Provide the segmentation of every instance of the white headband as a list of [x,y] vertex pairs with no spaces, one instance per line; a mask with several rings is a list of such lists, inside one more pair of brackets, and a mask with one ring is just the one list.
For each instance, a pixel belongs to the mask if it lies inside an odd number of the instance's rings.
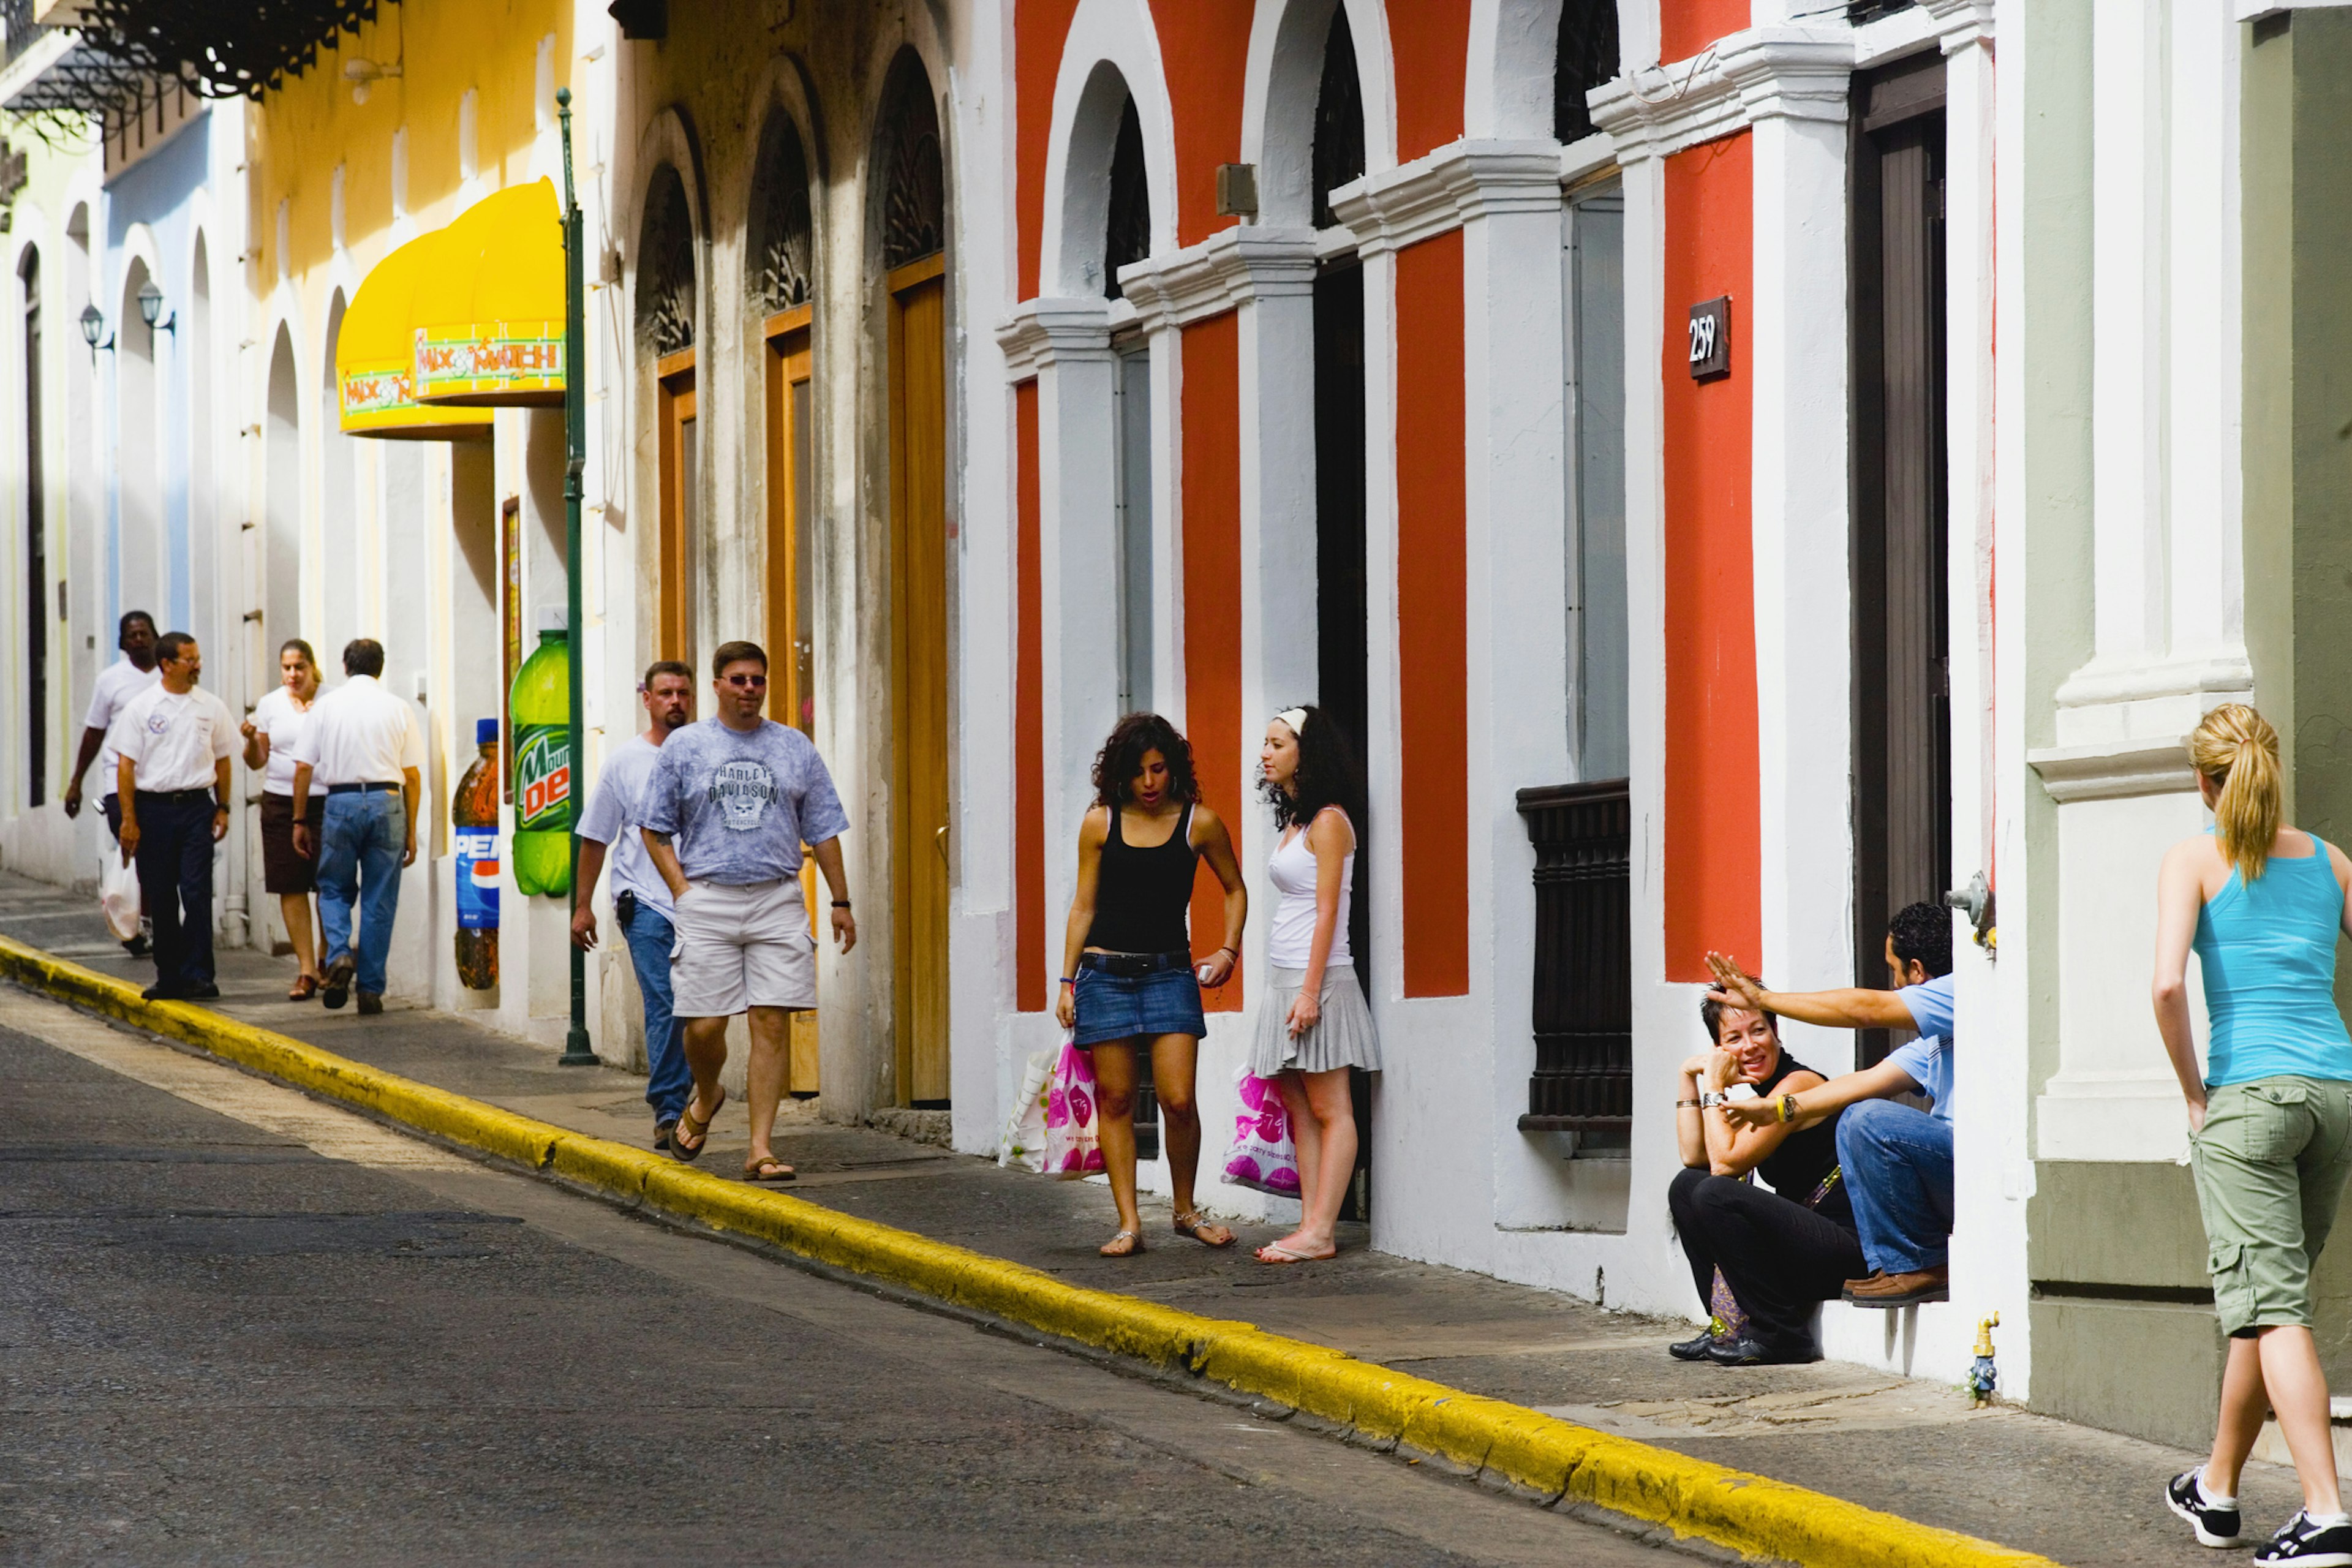
[[1282,710],[1276,715],[1276,719],[1290,728],[1295,737],[1302,737],[1307,719],[1307,710],[1299,706]]

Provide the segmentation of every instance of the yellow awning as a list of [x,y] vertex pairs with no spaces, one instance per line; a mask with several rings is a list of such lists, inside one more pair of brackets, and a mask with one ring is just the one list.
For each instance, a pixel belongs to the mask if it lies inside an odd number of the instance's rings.
[[564,394],[565,273],[558,202],[551,181],[542,180],[497,192],[474,205],[441,232],[446,237],[446,266],[420,284],[414,313],[414,383],[419,401],[438,407],[561,405]]
[[414,398],[412,374],[415,346],[412,310],[420,281],[440,271],[446,231],[435,231],[399,247],[372,269],[347,308],[337,341],[336,356],[340,428],[349,434],[376,437],[448,440],[488,438],[492,416],[485,411],[423,406]]

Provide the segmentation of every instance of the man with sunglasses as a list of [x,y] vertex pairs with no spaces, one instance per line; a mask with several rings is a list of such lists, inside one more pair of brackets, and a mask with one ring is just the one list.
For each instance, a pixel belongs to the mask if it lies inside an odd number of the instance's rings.
[[226,833],[230,817],[231,759],[238,745],[238,723],[217,696],[197,688],[202,661],[195,638],[175,630],[155,643],[160,678],[124,709],[111,742],[119,754],[113,792],[119,804],[121,848],[136,865],[143,905],[152,925],[157,982],[143,994],[149,1000],[216,998],[211,922],[214,894],[214,847]]
[[795,1173],[772,1151],[772,1126],[787,1079],[789,1013],[817,1006],[815,948],[799,879],[805,843],[832,890],[832,933],[845,954],[857,938],[838,837],[848,824],[824,763],[805,734],[761,717],[768,682],[768,658],[756,643],[732,640],[713,654],[714,717],[679,729],[663,743],[644,793],[640,817],[648,855],[672,896],[677,936],[670,960],[674,1014],[684,1022],[684,1048],[695,1088],[668,1140],[672,1156],[689,1163],[701,1155],[725,1096],[720,1084],[729,1017],[748,1012],[751,1044],[748,1068],[750,1148],[742,1173],[752,1182],[790,1182]]

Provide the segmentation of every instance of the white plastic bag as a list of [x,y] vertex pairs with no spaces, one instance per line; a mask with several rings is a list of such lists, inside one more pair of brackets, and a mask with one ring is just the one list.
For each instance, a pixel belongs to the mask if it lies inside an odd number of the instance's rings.
[[1221,1178],[1224,1184],[1250,1188],[1278,1196],[1297,1198],[1301,1192],[1296,1152],[1285,1107],[1275,1084],[1253,1075],[1244,1067],[1236,1070],[1235,1079],[1242,1104]]
[[1021,1092],[1000,1136],[998,1163],[1003,1167],[1017,1167],[1034,1173],[1044,1171],[1048,1085],[1059,1052],[1048,1049],[1028,1057]]
[[101,907],[107,924],[117,940],[129,942],[139,935],[142,909],[140,887],[134,868],[126,866],[121,850],[111,847],[102,856],[100,886]]
[[1104,1173],[1105,1165],[1097,1137],[1097,1088],[1088,1054],[1076,1047],[1067,1035],[1046,1079],[1045,1116],[1045,1135],[1043,1173],[1055,1179],[1075,1180]]

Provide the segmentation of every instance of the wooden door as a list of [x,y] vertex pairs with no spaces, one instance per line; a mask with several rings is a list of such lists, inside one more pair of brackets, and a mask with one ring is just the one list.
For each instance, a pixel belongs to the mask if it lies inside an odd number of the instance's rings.
[[[1853,586],[1857,984],[1884,984],[1886,926],[1895,911],[1914,902],[1937,903],[1951,882],[1950,718],[1948,695],[1948,489],[1945,436],[1944,132],[1942,58],[1931,56],[1856,78],[1852,201],[1855,446]],[[1905,1035],[1873,1029],[1859,1041],[1864,1065],[1881,1059]]]
[[893,862],[898,1062],[901,1100],[920,1107],[946,1107],[950,1093],[948,1024],[948,909],[950,855],[948,751],[944,300],[943,257],[934,255],[889,273],[890,433],[892,496],[893,779]]
[[656,657],[695,664],[695,654],[691,608],[698,507],[698,431],[695,352],[689,348],[657,362],[660,509],[658,549]]
[[[814,586],[809,568],[814,554],[809,535],[815,516],[813,497],[811,310],[804,305],[769,318],[765,325],[768,540],[765,645],[770,655],[769,717],[814,737],[814,693],[813,674]],[[787,1089],[796,1098],[814,1097],[820,1087],[819,1015],[813,1010],[792,1014]],[[801,876],[814,938],[821,944],[829,939],[828,900],[821,904],[814,860],[804,856]]]

